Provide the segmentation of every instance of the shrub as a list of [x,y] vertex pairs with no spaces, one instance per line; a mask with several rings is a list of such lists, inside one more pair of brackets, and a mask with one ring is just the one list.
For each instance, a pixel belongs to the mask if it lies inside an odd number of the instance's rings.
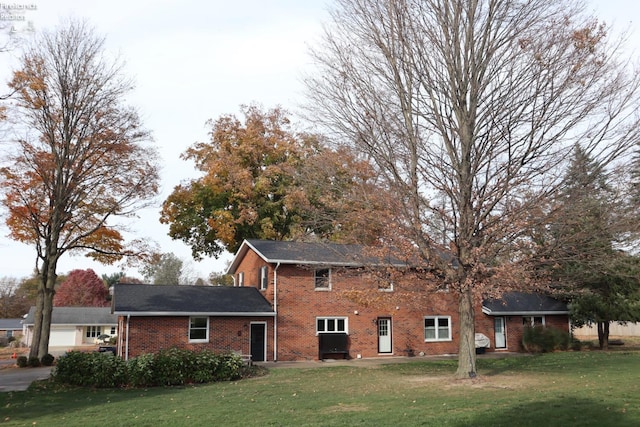
[[27,356],[18,356],[16,362],[17,366],[23,368],[28,366],[28,360]]
[[53,377],[55,381],[62,383],[81,386],[91,386],[101,388],[119,387],[127,384],[127,365],[125,361],[120,358],[114,356],[108,352],[82,352],[72,351],[58,358]]
[[533,353],[548,352],[559,350],[568,350],[571,342],[571,337],[569,333],[558,329],[550,327],[549,328],[538,326],[533,327],[526,327],[523,334],[522,344],[525,351]]
[[128,361],[127,367],[128,369],[128,373],[129,385],[135,387],[143,387],[155,385],[155,354],[143,354]]
[[195,352],[173,348],[154,354],[144,354],[126,362],[110,353],[90,352],[92,353],[70,352],[58,359],[53,377],[57,382],[80,386],[91,386],[101,388],[109,388],[123,386],[140,387],[182,385],[188,383],[203,383],[238,379],[251,374],[244,369],[244,364],[240,356],[232,354],[216,354],[207,350]]
[[44,366],[52,366],[55,358],[54,357],[54,356],[48,353],[41,358],[41,364]]
[[28,363],[27,361],[28,366],[33,367],[40,367],[41,365],[40,359],[38,357],[34,356],[28,358]]

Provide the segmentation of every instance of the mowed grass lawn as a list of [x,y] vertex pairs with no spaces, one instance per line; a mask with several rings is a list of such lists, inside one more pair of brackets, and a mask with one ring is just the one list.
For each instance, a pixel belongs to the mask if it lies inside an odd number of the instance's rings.
[[120,390],[65,389],[46,383],[38,383],[27,392],[0,393],[0,426],[341,426],[640,426],[640,351],[586,351],[478,360],[479,377],[473,380],[454,380],[455,361],[415,360],[366,368],[356,362],[348,366],[326,366],[315,368],[272,368],[265,376],[239,381],[184,387]]

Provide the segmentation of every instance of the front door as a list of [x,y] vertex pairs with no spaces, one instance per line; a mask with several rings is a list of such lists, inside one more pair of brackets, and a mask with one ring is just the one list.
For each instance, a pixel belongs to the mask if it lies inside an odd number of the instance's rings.
[[251,331],[250,335],[251,347],[251,351],[252,361],[257,362],[265,361],[266,349],[266,323],[251,323]]
[[391,318],[378,318],[378,353],[392,353],[391,328]]
[[506,338],[505,321],[504,317],[495,317],[494,320],[495,345],[496,348],[506,348]]

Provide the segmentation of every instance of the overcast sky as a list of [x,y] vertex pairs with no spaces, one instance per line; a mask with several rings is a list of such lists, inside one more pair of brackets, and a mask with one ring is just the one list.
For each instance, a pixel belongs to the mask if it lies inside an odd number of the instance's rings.
[[[126,62],[125,72],[138,83],[127,101],[139,109],[146,127],[152,131],[163,160],[162,187],[157,206],[142,213],[141,218],[130,225],[140,237],[147,236],[157,241],[164,252],[171,252],[185,260],[190,260],[190,250],[185,244],[171,240],[167,235],[168,227],[158,222],[160,205],[180,181],[194,176],[193,164],[180,161],[179,155],[194,142],[207,140],[206,120],[225,114],[238,114],[240,104],[259,103],[267,109],[278,105],[294,112],[303,99],[300,78],[303,71],[309,71],[308,46],[320,37],[322,21],[326,21],[329,0],[241,0],[179,1],[147,0],[95,2],[91,1],[11,0],[0,4],[26,5],[25,21],[16,21],[15,26],[20,30],[31,24],[36,31],[55,27],[60,21],[70,17],[85,19],[107,38],[107,50],[119,54]],[[636,0],[592,0],[589,5],[599,16],[619,29],[631,28],[632,32],[628,45],[640,54],[640,3]],[[3,226],[0,230],[0,277],[24,277],[30,275],[35,264],[35,251],[30,247],[6,239],[7,229]],[[99,275],[118,271],[117,267],[90,263],[85,257],[64,255],[57,270],[62,274],[76,268],[93,268]],[[223,271],[230,254],[219,260],[210,259],[190,265],[204,279],[211,271]],[[17,56],[18,52],[0,55],[0,80],[5,83],[14,64],[10,56]],[[127,274],[139,276],[133,269]]]

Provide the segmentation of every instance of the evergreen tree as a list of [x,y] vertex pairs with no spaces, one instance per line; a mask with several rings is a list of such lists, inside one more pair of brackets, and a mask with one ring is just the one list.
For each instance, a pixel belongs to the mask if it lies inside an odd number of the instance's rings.
[[565,177],[565,187],[558,202],[557,210],[554,215],[555,220],[550,228],[554,264],[553,275],[557,282],[569,288],[572,320],[576,325],[596,323],[600,348],[608,348],[609,325],[613,321],[623,322],[640,320],[640,301],[638,292],[640,265],[639,260],[615,248],[617,234],[623,231],[617,228],[620,203],[613,188],[608,184],[605,172],[584,150],[576,146],[573,158]]

